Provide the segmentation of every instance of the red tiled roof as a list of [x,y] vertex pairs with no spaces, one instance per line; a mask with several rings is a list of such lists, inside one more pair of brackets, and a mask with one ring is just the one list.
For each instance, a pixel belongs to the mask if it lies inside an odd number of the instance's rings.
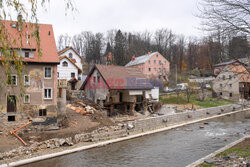
[[[8,21],[4,20],[0,21],[0,22],[3,26],[8,37],[8,43],[10,48],[34,49],[35,49],[34,56],[33,58],[29,58],[29,59],[24,58],[25,63],[26,62],[33,62],[54,63],[59,63],[59,58],[57,54],[57,50],[53,31],[52,25],[44,24],[37,24],[39,28],[40,48],[43,56],[39,56],[38,50],[38,46],[34,36],[32,36],[32,35],[36,29],[34,23],[29,23],[23,22],[22,29],[22,31],[18,31],[18,25],[16,21]],[[14,23],[16,26],[16,28],[11,27]],[[28,38],[27,33],[30,37],[29,40]],[[28,44],[27,42],[27,38],[28,40]]]
[[[88,77],[91,77],[92,74],[95,69],[97,69],[102,77],[104,81],[110,89],[152,89],[152,86],[146,76],[137,68],[133,67],[115,66],[99,65],[95,65],[92,69],[90,73],[89,72]],[[83,90],[88,81],[88,79],[86,79],[81,88]]]
[[242,65],[228,65],[228,66],[238,77],[241,81],[242,82],[250,82],[250,74],[248,70]]
[[76,60],[71,58],[71,60],[72,62],[76,63]]

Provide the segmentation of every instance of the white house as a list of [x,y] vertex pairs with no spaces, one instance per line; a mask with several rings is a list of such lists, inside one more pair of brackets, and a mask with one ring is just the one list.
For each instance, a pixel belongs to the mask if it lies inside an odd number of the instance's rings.
[[66,47],[66,48],[59,52],[58,51],[58,55],[60,59],[60,63],[58,66],[57,75],[58,79],[65,79],[68,81],[72,79],[73,78],[75,78],[79,80],[82,80],[82,71],[83,65],[81,56],[71,47]]

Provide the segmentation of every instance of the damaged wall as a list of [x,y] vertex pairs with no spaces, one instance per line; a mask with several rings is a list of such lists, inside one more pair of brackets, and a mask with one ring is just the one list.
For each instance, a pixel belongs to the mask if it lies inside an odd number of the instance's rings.
[[[0,94],[0,112],[3,116],[3,121],[7,121],[9,116],[15,116],[15,121],[26,118],[27,119],[31,119],[39,116],[39,109],[47,109],[46,117],[57,117],[57,68],[56,64],[28,64],[24,66],[24,70],[23,74],[19,77],[13,69],[12,74],[17,76],[17,85],[7,85],[7,78],[3,76],[0,79],[0,87],[1,85]],[[16,102],[16,112],[7,112],[7,102],[8,96],[15,96]],[[48,79],[44,77],[44,67],[52,67],[52,76]],[[44,99],[44,88],[51,88],[52,90],[51,95],[52,93],[52,99]],[[24,75],[29,75],[29,83],[26,85],[24,85]],[[25,103],[23,94],[29,95],[29,102]],[[4,72],[5,71],[4,67],[0,64],[0,70]]]

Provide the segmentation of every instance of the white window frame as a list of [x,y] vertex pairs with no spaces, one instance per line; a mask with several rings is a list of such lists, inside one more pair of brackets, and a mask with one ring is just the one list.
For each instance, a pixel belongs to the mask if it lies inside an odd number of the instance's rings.
[[[10,75],[9,75],[11,78],[10,84],[8,85],[13,85],[17,86],[18,82],[17,84],[17,75],[16,74],[12,74]],[[13,84],[12,81],[12,77],[14,76],[15,76],[15,80],[16,84]]]
[[[26,75],[24,75],[24,85],[30,85],[30,75]],[[28,78],[28,83],[26,83],[25,78],[27,76]]]
[[[24,102],[25,104],[29,104],[30,102],[30,94],[24,94]],[[25,101],[25,97],[28,96],[29,97],[28,102]]]
[[[48,87],[44,88],[44,91],[43,92],[44,94],[43,93],[44,98],[44,99],[49,100],[53,99],[53,88]],[[45,97],[45,90],[47,89],[51,89],[51,97],[50,98],[46,97]]]
[[[44,79],[52,79],[53,73],[53,68],[49,66],[45,67],[44,68]],[[46,77],[46,73],[45,69],[47,68],[51,68],[51,77]]]

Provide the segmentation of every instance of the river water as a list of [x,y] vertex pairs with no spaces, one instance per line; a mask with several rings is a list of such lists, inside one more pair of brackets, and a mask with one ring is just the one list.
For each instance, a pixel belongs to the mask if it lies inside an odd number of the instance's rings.
[[[250,134],[250,119],[246,119],[243,113],[239,113],[206,121],[207,125],[202,122],[198,123],[167,131],[130,140],[101,147],[83,151],[59,157],[22,166],[25,167],[91,167],[113,167],[117,166],[126,167],[130,166],[137,167],[143,166],[172,167],[183,167],[211,153],[240,138],[246,134]],[[205,127],[202,129],[200,128],[200,124]]]

